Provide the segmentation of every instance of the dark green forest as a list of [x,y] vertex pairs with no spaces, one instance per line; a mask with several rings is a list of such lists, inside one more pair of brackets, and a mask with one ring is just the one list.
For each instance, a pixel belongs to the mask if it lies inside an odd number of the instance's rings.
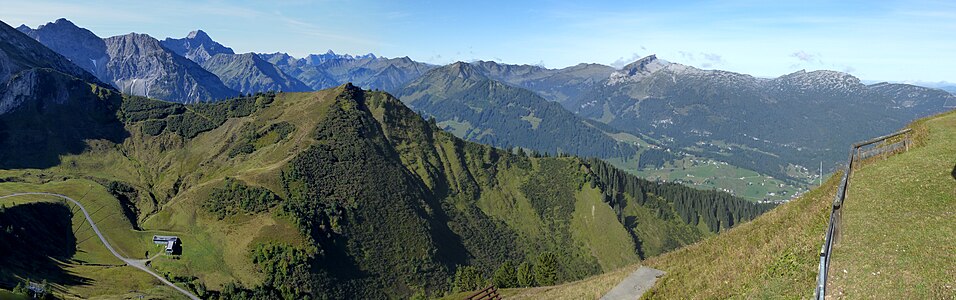
[[736,197],[724,192],[711,190],[698,190],[681,184],[652,182],[632,175],[624,171],[615,168],[610,164],[602,160],[592,158],[587,161],[594,175],[599,179],[598,184],[602,185],[606,193],[606,200],[617,212],[621,212],[626,204],[620,195],[625,194],[637,200],[637,204],[644,205],[653,199],[666,199],[666,206],[658,206],[658,215],[667,215],[669,209],[675,211],[684,223],[696,226],[700,223],[704,223],[710,231],[715,233],[729,228],[739,223],[751,220],[762,214],[776,205],[767,203],[755,203]]

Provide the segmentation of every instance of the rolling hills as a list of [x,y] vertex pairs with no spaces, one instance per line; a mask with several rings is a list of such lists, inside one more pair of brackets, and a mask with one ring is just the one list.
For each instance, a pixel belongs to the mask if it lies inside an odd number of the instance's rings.
[[[597,163],[571,157],[533,158],[464,142],[426,122],[386,94],[370,92],[347,86],[314,94],[280,94],[270,101],[267,95],[181,109],[172,104],[134,97],[124,98],[120,114],[131,136],[118,145],[101,139],[97,147],[78,154],[61,156],[62,164],[46,169],[9,169],[2,174],[16,182],[33,182],[39,190],[48,176],[83,179],[117,187],[116,202],[130,206],[128,218],[132,227],[178,234],[185,240],[182,260],[158,259],[153,266],[193,288],[226,293],[263,293],[277,297],[296,297],[320,292],[331,297],[380,297],[441,292],[456,266],[475,265],[488,272],[506,261],[520,261],[548,252],[560,257],[559,282],[614,269],[637,261],[640,253],[660,253],[698,239],[711,231],[683,222],[675,208],[684,199],[664,195],[666,191],[697,194],[707,203],[753,204],[725,195],[709,195],[677,185],[663,186],[643,181],[640,195],[590,173]],[[214,244],[248,234],[226,229],[247,226],[244,220],[264,219],[251,228],[253,235],[229,247]],[[273,255],[296,257],[292,274],[271,271]],[[324,112],[316,118],[293,117],[311,105],[307,112]],[[212,119],[203,126],[182,120],[205,117]],[[733,219],[744,221],[760,211],[750,211]],[[293,235],[270,233],[286,227]],[[690,234],[681,237],[668,234],[673,231]],[[628,221],[630,216],[641,216],[640,222]],[[704,210],[693,213],[707,219]],[[618,188],[622,194],[605,195]]]
[[[123,92],[179,102],[212,101],[242,94],[270,91],[306,91],[333,87],[349,82],[370,89],[378,89],[408,97],[415,93],[415,102],[423,95],[456,101],[425,101],[442,105],[424,105],[422,111],[436,117],[444,127],[469,140],[501,146],[520,146],[543,152],[561,151],[584,155],[595,155],[641,176],[724,190],[754,201],[785,201],[819,177],[813,166],[822,163],[830,167],[839,157],[832,150],[842,143],[897,127],[916,118],[940,111],[956,98],[942,91],[909,85],[882,83],[865,85],[849,74],[830,71],[797,72],[772,79],[716,70],[703,70],[664,61],[652,55],[619,69],[599,64],[582,64],[560,69],[482,61],[468,63],[476,72],[499,84],[501,89],[445,91],[437,87],[425,89],[436,76],[425,76],[437,66],[415,61],[407,57],[387,58],[372,54],[352,55],[330,52],[297,58],[284,53],[235,54],[232,49],[217,42],[200,29],[183,38],[167,38],[160,42],[148,37],[131,35],[103,40],[63,19],[32,29],[22,25],[20,29]],[[539,112],[558,116],[563,128],[579,127],[581,119],[587,128],[572,130],[572,145],[559,145],[555,139],[569,135],[548,130],[526,129],[525,123],[534,127],[542,116],[525,114],[520,121],[512,116],[525,111],[502,108],[493,116],[470,110],[448,108],[474,104],[461,103],[467,93],[480,102],[520,104],[536,97],[557,102],[577,117],[572,117],[534,99],[535,106],[546,108]],[[135,55],[120,46],[152,50]],[[641,146],[636,152],[620,147],[621,143]],[[599,146],[592,149],[581,145],[592,142]]]

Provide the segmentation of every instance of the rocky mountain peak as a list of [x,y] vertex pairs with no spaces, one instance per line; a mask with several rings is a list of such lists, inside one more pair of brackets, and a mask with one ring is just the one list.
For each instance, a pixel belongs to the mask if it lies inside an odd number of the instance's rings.
[[167,48],[179,55],[187,58],[197,63],[201,64],[217,54],[236,54],[233,50],[215,41],[203,30],[198,29],[189,33],[185,38],[179,39],[167,38],[161,42],[163,47]]
[[486,78],[475,67],[468,63],[459,61],[441,69],[446,69],[446,74],[467,80],[474,78],[479,79]]
[[186,38],[189,39],[203,40],[207,40],[211,41],[211,39],[208,35],[207,33],[200,29],[196,29],[198,30],[192,31],[188,34]]
[[61,19],[39,26],[35,30],[23,25],[17,29],[54,51],[64,56],[72,62],[90,73],[95,75],[104,82],[109,82],[109,79],[105,76],[103,67],[108,59],[104,41],[89,30],[79,27],[67,19]]
[[[0,115],[20,106],[26,98],[35,98],[39,90],[38,80],[46,74],[55,73],[62,73],[88,82],[100,84],[94,76],[71,62],[63,56],[55,52],[29,36],[0,21]],[[53,102],[62,103],[65,98],[56,98]],[[54,95],[59,94],[55,91],[43,91]],[[55,71],[44,71],[40,69],[51,69]]]
[[629,64],[625,66],[620,70],[611,74],[608,84],[610,85],[632,81],[638,81],[647,76],[670,65],[670,63],[663,60],[658,59],[656,55],[652,54]]
[[652,73],[666,66],[668,63],[661,60],[652,54],[646,57],[642,58],[623,67],[621,71],[625,72],[630,76],[638,74],[642,74]]
[[89,36],[96,36],[91,32],[83,28],[79,27],[70,21],[64,18],[61,18],[54,21],[39,26],[34,30],[25,25],[21,25],[16,29],[27,34],[35,38],[39,34],[31,34],[31,32],[45,32],[47,36],[52,35],[62,37],[68,35],[78,35],[85,39]]

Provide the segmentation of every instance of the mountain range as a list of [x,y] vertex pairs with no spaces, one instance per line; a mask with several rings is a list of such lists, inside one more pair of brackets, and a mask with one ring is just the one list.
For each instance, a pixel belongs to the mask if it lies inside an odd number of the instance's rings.
[[78,27],[66,19],[61,19],[34,29],[24,26],[17,27],[20,31],[35,39],[74,62],[78,63],[101,80],[128,94],[147,96],[185,103],[216,100],[234,96],[237,92],[225,86],[217,76],[207,71],[195,63],[163,47],[159,41],[147,35],[134,33],[102,39],[87,30]]
[[945,102],[956,102],[956,97],[943,91],[910,85],[885,83],[865,85],[852,75],[833,71],[800,71],[771,79],[765,79],[737,73],[715,70],[704,70],[665,61],[649,56],[626,66],[612,74],[595,88],[577,98],[563,102],[564,106],[581,116],[600,121],[620,130],[650,137],[666,147],[714,158],[780,178],[788,178],[795,168],[803,168],[821,163],[831,166],[846,154],[833,150],[850,143],[901,127],[914,119],[947,110]]
[[483,74],[475,65],[462,62],[434,69],[404,86],[396,95],[400,99],[410,107],[438,120],[440,127],[465,139],[500,147],[516,146],[551,153],[569,153],[591,157],[633,157],[638,150],[636,146],[615,140],[596,122],[581,118],[566,110],[557,103],[548,101],[532,92],[491,79]]
[[181,39],[167,38],[161,42],[164,47],[199,64],[203,64],[207,60],[218,54],[236,54],[232,49],[221,44],[213,40],[208,34],[201,30],[197,30],[189,33],[186,37]]
[[[119,253],[139,259],[150,257],[153,234],[174,235],[183,240],[181,256],[155,256],[149,266],[200,297],[213,299],[394,298],[441,295],[451,291],[465,291],[476,284],[463,273],[489,277],[493,271],[535,267],[535,284],[549,285],[609,271],[694,242],[754,218],[772,207],[753,203],[722,192],[696,190],[682,185],[642,180],[596,159],[527,155],[462,140],[427,121],[386,92],[363,90],[351,84],[309,93],[259,93],[208,103],[181,104],[121,93],[28,36],[0,22],[0,70],[4,70],[0,119],[0,166],[2,190],[51,191],[66,194],[96,209],[95,220]],[[57,293],[83,298],[130,296],[127,291],[154,287],[151,278],[142,285],[131,284],[146,274],[126,266],[117,266],[101,245],[81,236],[90,230],[68,230],[63,222],[31,223],[29,231],[21,221],[49,209],[49,216],[69,216],[70,209],[27,197],[0,208],[0,251],[4,264],[0,264],[0,287],[9,289],[26,279],[54,283]],[[33,237],[61,241],[56,243],[25,242],[23,236],[40,231],[58,235]],[[55,253],[59,261],[52,263],[46,253]]]
[[[956,97],[942,90],[892,83],[865,84],[850,74],[832,71],[800,71],[774,78],[695,68],[648,56],[618,69],[592,63],[559,69],[481,61],[437,66],[402,58],[326,53],[297,58],[286,54],[236,53],[199,29],[180,39],[159,40],[136,32],[104,39],[63,19],[36,28],[0,26],[0,192],[60,192],[95,207],[95,219],[120,253],[139,260],[150,257],[152,235],[177,235],[183,242],[182,256],[155,256],[149,266],[199,297],[217,299],[386,298],[434,297],[486,287],[485,278],[514,275],[494,283],[501,288],[559,284],[624,267],[724,232],[771,209],[772,205],[748,201],[729,193],[637,178],[634,169],[661,167],[685,156],[706,157],[806,185],[807,166],[838,161],[847,144],[896,129],[913,119],[945,111]],[[75,209],[37,197],[2,201],[0,218],[0,288],[9,289],[25,280],[49,280],[60,294],[81,298],[132,298],[142,289],[172,297],[148,275],[118,263],[80,224],[34,221],[40,216],[70,218]],[[793,252],[813,254],[814,248],[793,249],[788,243],[773,243],[772,266],[757,271],[761,279],[815,263],[805,254],[795,263]],[[717,249],[726,257],[741,256],[740,243]],[[827,208],[804,200],[789,208],[811,205],[812,211]],[[805,199],[831,199],[822,190]],[[768,214],[788,216],[802,208]],[[799,235],[820,229],[803,226]]]
[[17,29],[66,57],[103,81],[126,93],[184,103],[205,102],[231,97],[239,93],[251,93],[269,91],[304,91],[324,89],[350,82],[368,88],[392,91],[436,66],[413,61],[407,57],[397,58],[378,57],[372,54],[355,56],[334,54],[331,50],[324,54],[312,54],[302,58],[295,58],[283,53],[265,54],[236,54],[232,49],[213,40],[206,32],[199,30],[191,32],[184,38],[169,38],[159,41],[145,34],[131,34],[103,39],[65,19],[59,19],[33,29],[22,24]]
[[202,30],[196,30],[188,34],[186,38],[178,39],[166,38],[162,43],[164,47],[199,64],[204,68],[217,76],[230,88],[243,93],[251,93],[269,91],[279,91],[298,92],[312,89],[294,77],[286,74],[276,66],[264,60],[258,55],[253,53],[235,54],[232,49],[224,46],[214,41]]
[[[192,31],[184,38],[167,38],[161,42],[147,36],[135,34],[102,39],[62,18],[33,30],[25,26],[17,28],[123,92],[183,103],[217,100],[235,95],[269,91],[305,91],[329,88],[350,82],[358,86],[392,92],[420,112],[436,118],[437,123],[466,139],[501,146],[517,146],[550,153],[560,152],[617,159],[619,166],[637,170],[650,166],[658,167],[685,156],[707,157],[802,185],[808,181],[809,168],[820,163],[831,166],[843,155],[831,150],[840,145],[900,126],[913,119],[941,111],[956,104],[956,97],[939,90],[903,84],[882,83],[865,85],[852,75],[831,71],[798,72],[771,79],[718,70],[703,70],[647,56],[620,69],[598,64],[582,64],[560,69],[482,61],[466,63],[477,77],[445,82],[443,74],[448,68],[417,62],[407,57],[387,58],[369,54],[356,56],[329,52],[296,58],[284,53],[255,53],[237,54],[230,48],[215,41],[203,30]],[[563,123],[552,128],[537,129],[538,119]],[[540,99],[562,104],[563,111]],[[634,141],[649,147],[637,148]],[[575,137],[567,145],[564,138]],[[485,89],[476,81],[485,81]]]
[[357,56],[336,54],[330,50],[326,53],[319,55],[313,54],[298,59],[284,53],[258,54],[263,58],[277,66],[285,72],[294,76],[316,90],[339,85],[350,82],[362,87],[387,91],[395,91],[407,82],[420,76],[436,66],[414,61],[407,57],[395,58],[378,57],[372,54]]

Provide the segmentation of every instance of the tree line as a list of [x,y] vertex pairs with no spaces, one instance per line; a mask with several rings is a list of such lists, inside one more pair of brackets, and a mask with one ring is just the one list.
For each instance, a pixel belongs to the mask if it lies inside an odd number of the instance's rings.
[[699,190],[675,183],[652,182],[638,177],[616,168],[606,162],[592,157],[586,161],[592,173],[598,180],[591,183],[595,185],[600,185],[607,195],[606,199],[619,215],[626,204],[621,196],[625,194],[636,200],[639,204],[644,205],[650,198],[655,196],[665,199],[685,223],[696,226],[701,222],[705,223],[708,229],[715,233],[729,228],[739,223],[751,220],[774,207],[774,204],[764,204],[751,202],[724,192],[713,190]]

